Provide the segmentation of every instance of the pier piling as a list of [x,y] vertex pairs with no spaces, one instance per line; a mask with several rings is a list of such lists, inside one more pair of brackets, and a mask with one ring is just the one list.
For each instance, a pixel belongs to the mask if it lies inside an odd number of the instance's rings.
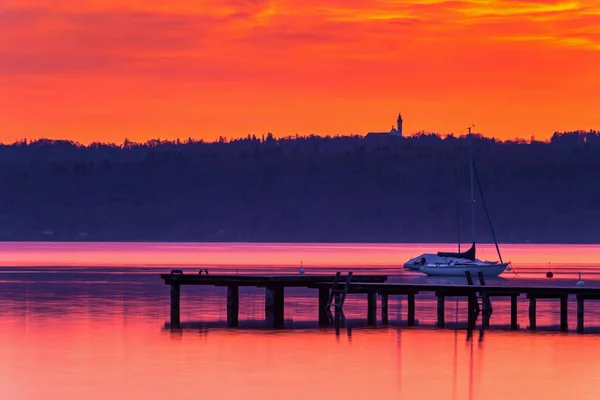
[[517,300],[518,294],[514,294],[510,296],[511,298],[511,330],[517,330],[518,328],[518,304]]
[[583,333],[584,331],[584,298],[581,294],[576,296],[577,302],[577,328],[576,328],[578,333]]
[[377,324],[377,291],[369,291],[367,294],[367,309],[368,307],[367,314],[367,324],[372,326]]
[[327,307],[329,296],[329,288],[325,287],[318,287],[318,322],[319,326],[326,326],[329,324],[328,305]]
[[[490,318],[492,314],[493,310],[491,301],[489,296],[486,292],[481,294],[482,302],[482,325],[484,328],[488,328],[490,323]],[[484,277],[480,276],[481,281]],[[479,274],[481,275],[481,272]]]
[[274,328],[282,328],[284,324],[284,286],[267,286],[265,292],[265,314],[267,326]]
[[239,309],[239,287],[230,285],[231,286],[227,286],[227,325],[230,327],[238,327]]
[[530,303],[529,307],[529,311],[530,329],[532,330],[536,330],[536,297],[530,296],[529,297]]
[[568,331],[568,295],[563,295],[560,299],[560,327],[561,331],[566,332]]
[[179,327],[180,323],[180,283],[172,283],[170,290],[170,314],[171,326],[175,327]]
[[410,326],[414,326],[415,324],[415,294],[410,292],[407,296],[408,309],[407,312],[407,325]]
[[473,329],[474,329],[479,311],[479,307],[477,302],[477,298],[474,292],[468,296],[468,329],[469,331]]
[[444,327],[445,325],[445,294],[441,292],[436,292],[437,300],[437,326],[440,327]]
[[388,299],[388,294],[382,294],[381,297],[381,309],[382,317],[381,315],[383,325],[387,325],[389,321],[388,320],[388,303],[389,297]]
[[536,305],[537,299],[560,299],[560,330],[565,332],[568,331],[568,292],[552,292],[547,290],[543,292],[538,292],[528,293],[527,296],[530,300],[529,316],[530,318],[530,329],[535,330],[536,328]]

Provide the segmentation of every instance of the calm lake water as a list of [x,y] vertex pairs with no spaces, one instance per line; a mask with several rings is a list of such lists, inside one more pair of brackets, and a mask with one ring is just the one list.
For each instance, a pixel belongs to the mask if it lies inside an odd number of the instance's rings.
[[[240,288],[240,329],[226,329],[225,288],[182,287],[182,330],[169,330],[169,290],[157,275],[174,267],[195,272],[200,266],[214,273],[296,273],[301,260],[308,274],[341,271],[384,273],[393,281],[431,281],[422,275],[402,273],[399,268],[404,261],[426,251],[453,250],[455,245],[395,244],[294,244],[0,243],[0,399],[193,399],[321,399],[386,398],[411,399],[596,399],[600,398],[600,304],[586,303],[586,335],[575,334],[575,301],[569,303],[569,334],[559,333],[558,303],[552,300],[538,302],[538,332],[529,333],[526,298],[519,301],[519,332],[505,330],[510,321],[508,301],[495,299],[490,330],[467,337],[465,299],[447,298],[446,329],[435,329],[435,296],[428,294],[417,295],[417,327],[406,328],[406,299],[390,297],[390,326],[366,327],[366,296],[350,294],[345,304],[346,327],[317,328],[317,293],[307,289],[286,290],[285,329],[276,331],[264,329],[264,289]],[[495,284],[575,285],[579,271],[588,286],[600,286],[600,245],[502,245],[502,258],[512,261],[515,273],[505,273]],[[479,246],[479,258],[497,259],[494,246]],[[556,274],[552,281],[544,277],[549,268]]]

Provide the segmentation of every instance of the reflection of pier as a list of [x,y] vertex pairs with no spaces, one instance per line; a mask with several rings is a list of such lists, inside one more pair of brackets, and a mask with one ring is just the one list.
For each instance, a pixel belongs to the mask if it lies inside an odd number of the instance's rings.
[[[166,284],[171,286],[171,327],[180,326],[180,286],[185,285],[198,285],[227,287],[227,326],[238,327],[239,301],[239,287],[265,287],[265,314],[267,326],[277,328],[284,327],[284,288],[310,288],[318,290],[319,305],[318,312],[319,325],[327,325],[331,319],[329,308],[337,279],[345,280],[342,302],[346,294],[360,293],[367,294],[367,325],[377,324],[377,296],[381,296],[381,324],[388,324],[388,306],[389,296],[407,296],[407,326],[415,326],[415,300],[418,293],[433,292],[437,298],[437,327],[445,327],[445,297],[466,297],[468,302],[467,312],[468,330],[473,329],[480,311],[483,317],[482,327],[488,328],[493,310],[491,298],[499,296],[511,297],[511,329],[518,329],[517,316],[517,298],[524,293],[529,301],[529,328],[536,331],[537,301],[543,299],[560,299],[560,330],[568,331],[568,299],[570,295],[575,295],[577,303],[577,332],[584,333],[584,300],[600,300],[600,288],[587,287],[547,286],[528,286],[473,285],[471,280],[468,285],[416,283],[386,283],[388,276],[351,274],[351,282],[346,279],[348,275],[318,275],[290,274],[286,275],[184,274],[179,269],[160,276]],[[336,311],[341,311],[341,307],[335,307]]]

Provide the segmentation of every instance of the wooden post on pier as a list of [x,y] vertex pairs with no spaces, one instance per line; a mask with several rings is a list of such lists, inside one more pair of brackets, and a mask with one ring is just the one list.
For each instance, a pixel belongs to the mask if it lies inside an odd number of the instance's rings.
[[468,328],[467,328],[469,331],[475,328],[477,317],[479,313],[479,307],[476,295],[475,293],[471,293],[473,294],[469,294],[468,299]]
[[410,326],[414,326],[415,324],[415,294],[413,293],[409,293],[407,297],[408,308],[407,315],[407,325]]
[[227,286],[227,325],[230,327],[238,327],[239,309],[239,286]]
[[560,327],[561,331],[567,332],[568,330],[568,295],[563,295],[560,299]]
[[271,328],[282,328],[284,324],[284,286],[267,286],[265,294],[265,313],[267,326]]
[[440,292],[436,292],[437,300],[437,326],[440,327],[444,327],[445,323],[445,313],[444,315],[445,307],[445,297],[444,293]]
[[536,297],[530,296],[529,298],[530,300],[529,311],[530,329],[532,330],[536,330]]
[[382,323],[383,325],[387,325],[389,323],[388,318],[388,301],[389,299],[388,294],[382,294],[381,297],[381,305],[382,319]]
[[319,326],[327,326],[329,323],[328,307],[327,307],[329,296],[329,288],[325,287],[319,287],[318,292],[318,322]]
[[[493,311],[491,301],[488,294],[484,292],[484,293],[481,294],[482,300],[482,325],[484,328],[488,328],[491,315]],[[480,276],[480,280],[484,279],[481,273],[482,272],[479,272]]]
[[377,309],[377,292],[372,290],[367,293],[367,301],[368,305],[367,316],[367,325],[372,325],[370,326],[376,325],[377,321],[376,311]]
[[170,306],[170,310],[171,328],[178,328],[180,325],[180,283],[172,283],[170,290],[170,299],[171,301]]
[[579,333],[583,333],[584,331],[584,298],[581,294],[576,296],[577,300],[577,332]]
[[517,319],[518,305],[517,300],[518,294],[514,294],[510,296],[511,298],[511,330],[517,330],[518,328],[518,317]]

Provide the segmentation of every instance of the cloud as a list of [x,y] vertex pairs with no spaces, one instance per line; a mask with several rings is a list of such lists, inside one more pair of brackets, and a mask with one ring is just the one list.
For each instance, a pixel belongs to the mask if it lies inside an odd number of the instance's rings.
[[556,48],[591,50],[595,51],[599,49],[600,41],[600,16],[578,10],[567,11],[548,14],[515,16],[511,18],[495,19],[480,22],[480,26],[492,33],[491,38],[495,40],[519,43],[536,42]]
[[460,1],[422,0],[402,1],[380,0],[330,0],[318,3],[296,0],[171,0],[134,0],[91,2],[68,0],[39,0],[34,7],[26,0],[5,0],[0,7],[0,74],[56,74],[80,73],[133,75],[159,74],[167,79],[170,71],[176,76],[179,71],[199,71],[196,78],[209,79],[204,71],[216,71],[213,79],[219,79],[227,71],[249,74],[248,68],[287,68],[293,70],[298,66],[309,66],[319,62],[334,66],[349,60],[376,60],[394,62],[410,57],[409,52],[427,57],[443,42],[448,46],[467,46],[471,43],[504,40],[518,44],[514,37],[551,37],[562,40],[547,40],[549,45],[595,49],[596,38],[584,29],[600,25],[599,5],[591,1],[464,0]]
[[148,12],[116,11],[107,11],[63,13],[41,9],[28,8],[3,11],[2,20],[11,22],[2,26],[3,39],[0,43],[0,70],[1,74],[53,73],[70,73],[82,71],[118,70],[130,66],[139,65],[150,57],[177,57],[202,48],[202,43],[212,29],[223,22],[218,18],[203,15],[165,14]]
[[577,10],[581,8],[580,2],[572,1],[552,3],[530,2],[502,1],[490,1],[490,2],[478,4],[462,9],[461,12],[471,16],[515,16],[524,15],[549,14]]
[[[279,110],[293,103],[313,108],[314,114],[302,114],[302,120],[333,131],[370,127],[370,115],[388,114],[387,108],[397,111],[398,103],[410,110],[407,124],[424,127],[436,120],[442,127],[452,118],[458,123],[472,113],[475,106],[499,132],[530,120],[533,113],[544,116],[553,109],[580,113],[583,122],[593,123],[594,94],[598,92],[600,6],[597,0],[174,0],[4,0],[0,2],[0,85],[11,94],[0,98],[2,133],[11,129],[21,137],[32,131],[91,132],[123,138],[131,128],[140,133],[172,129],[173,123],[186,132],[210,130],[224,135],[256,129],[298,130],[298,119],[280,116]],[[331,110],[344,102],[354,110],[350,117],[331,122]],[[523,120],[497,118],[498,103],[523,113]],[[240,110],[229,119],[232,108]]]

